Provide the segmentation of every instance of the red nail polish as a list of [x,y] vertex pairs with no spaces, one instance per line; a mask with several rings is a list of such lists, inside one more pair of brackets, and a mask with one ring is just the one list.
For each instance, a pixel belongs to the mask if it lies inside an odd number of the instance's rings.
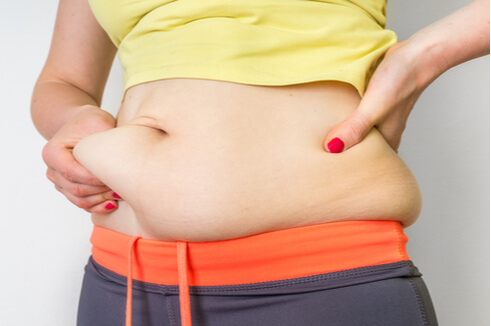
[[122,197],[118,195],[118,194],[114,192],[113,195],[113,197],[118,199],[122,199]]
[[340,153],[343,151],[344,147],[345,146],[343,141],[337,137],[333,139],[327,144],[328,149],[330,153]]
[[108,210],[111,210],[117,207],[111,203],[109,203],[104,207]]

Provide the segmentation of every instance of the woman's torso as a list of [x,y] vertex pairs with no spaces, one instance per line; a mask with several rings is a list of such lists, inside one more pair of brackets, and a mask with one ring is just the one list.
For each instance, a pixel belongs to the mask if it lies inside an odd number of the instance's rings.
[[169,79],[137,85],[129,89],[119,112],[117,128],[85,138],[76,146],[75,155],[79,161],[124,199],[115,211],[104,215],[93,215],[94,224],[126,234],[164,240],[209,241],[228,239],[299,226],[346,220],[397,220],[408,226],[418,217],[421,206],[420,190],[410,170],[389,146],[377,130],[373,129],[361,143],[340,154],[331,154],[324,151],[323,141],[328,131],[355,110],[361,98],[352,86],[337,82],[322,82],[279,87],[254,86],[198,79]]

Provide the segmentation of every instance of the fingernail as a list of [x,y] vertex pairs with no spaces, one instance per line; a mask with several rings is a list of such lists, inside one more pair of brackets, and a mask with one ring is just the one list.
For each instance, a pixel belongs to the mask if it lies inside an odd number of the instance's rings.
[[114,192],[113,195],[113,197],[118,199],[122,199],[122,197],[118,195],[118,194]]
[[104,207],[108,210],[111,210],[117,207],[113,204],[111,203],[109,203]]
[[333,138],[327,145],[328,149],[330,153],[339,153],[343,151],[344,147],[345,146],[343,141],[340,139],[336,137],[337,138]]

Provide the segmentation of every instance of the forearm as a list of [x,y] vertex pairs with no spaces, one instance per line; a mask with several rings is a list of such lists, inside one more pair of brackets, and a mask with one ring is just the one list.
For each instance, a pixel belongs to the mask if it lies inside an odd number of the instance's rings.
[[94,110],[94,112],[101,111],[100,113],[109,115],[109,113],[99,109],[100,104],[98,99],[95,99],[87,93],[80,89],[66,82],[52,78],[48,78],[41,76],[35,87],[32,97],[31,106],[31,117],[37,129],[44,138],[49,139],[68,121],[72,119],[83,111],[90,110]]
[[476,0],[452,14],[421,30],[409,38],[405,44],[415,61],[415,68],[418,72],[418,82],[423,89],[435,79],[449,69],[466,61],[488,54],[490,50],[489,27],[489,0]]

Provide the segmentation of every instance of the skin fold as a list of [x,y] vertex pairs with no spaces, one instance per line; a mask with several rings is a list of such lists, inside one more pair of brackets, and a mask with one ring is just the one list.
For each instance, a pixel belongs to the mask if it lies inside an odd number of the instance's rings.
[[271,88],[201,80],[165,80],[134,87],[128,92],[129,101],[122,104],[116,128],[84,138],[75,146],[74,155],[86,168],[126,200],[115,213],[93,216],[94,223],[123,233],[164,240],[210,241],[241,237],[286,228],[344,220],[363,219],[397,219],[406,225],[412,224],[419,214],[421,203],[419,189],[411,172],[375,129],[355,148],[341,156],[324,153],[322,146],[324,131],[347,117],[358,105],[360,98],[353,86],[330,82]]
[[[391,48],[374,74],[362,99],[346,84],[326,82],[284,87],[258,87],[209,81],[176,79],[137,85],[128,91],[117,118],[100,109],[103,91],[116,50],[93,16],[85,0],[61,0],[49,56],[34,90],[31,109],[34,125],[48,141],[43,151],[43,158],[48,167],[47,176],[69,201],[93,214],[94,223],[125,233],[160,239],[178,239],[200,241],[230,238],[295,226],[351,219],[398,219],[406,226],[414,222],[420,210],[420,194],[413,176],[396,153],[408,117],[417,99],[428,85],[441,74],[455,65],[489,53],[489,1],[477,0],[449,16],[431,25]],[[343,151],[337,154],[329,153],[328,143],[335,137],[343,142]]]

